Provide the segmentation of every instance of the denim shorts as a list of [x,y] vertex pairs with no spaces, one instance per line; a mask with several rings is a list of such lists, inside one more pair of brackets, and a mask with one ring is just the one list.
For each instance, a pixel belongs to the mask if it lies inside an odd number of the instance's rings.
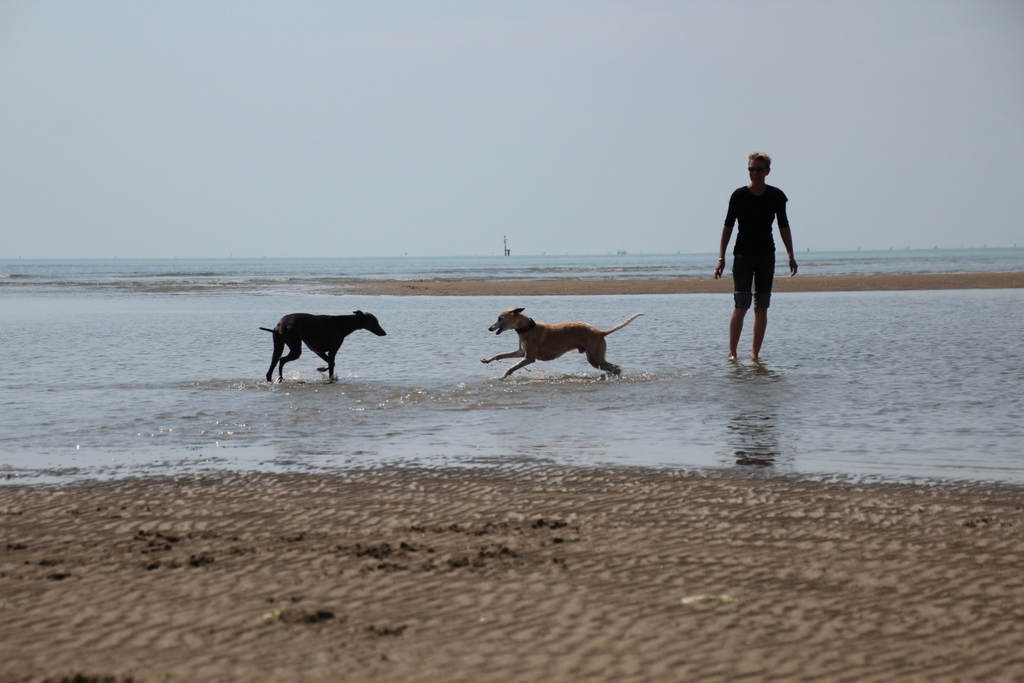
[[[734,255],[733,267],[734,293],[735,308],[749,309],[753,300],[754,308],[769,308],[775,267],[775,255],[771,254],[750,256],[742,255]],[[752,295],[752,285],[754,290]]]

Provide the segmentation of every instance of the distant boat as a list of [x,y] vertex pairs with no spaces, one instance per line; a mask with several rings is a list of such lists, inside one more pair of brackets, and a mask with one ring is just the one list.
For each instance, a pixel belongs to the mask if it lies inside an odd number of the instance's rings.
[[627,251],[623,250],[618,250],[617,253],[619,255],[627,255],[628,253]]

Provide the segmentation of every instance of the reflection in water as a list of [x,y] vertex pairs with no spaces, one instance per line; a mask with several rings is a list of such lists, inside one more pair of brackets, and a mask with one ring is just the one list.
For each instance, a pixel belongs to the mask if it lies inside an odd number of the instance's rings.
[[743,466],[772,466],[781,453],[775,411],[756,411],[736,414],[727,426],[728,443],[736,459],[736,464]]
[[737,465],[757,467],[771,467],[781,455],[777,408],[778,394],[769,386],[782,380],[781,376],[761,362],[756,362],[751,366],[735,364],[733,370],[733,379],[741,390],[733,416],[726,426],[727,443]]

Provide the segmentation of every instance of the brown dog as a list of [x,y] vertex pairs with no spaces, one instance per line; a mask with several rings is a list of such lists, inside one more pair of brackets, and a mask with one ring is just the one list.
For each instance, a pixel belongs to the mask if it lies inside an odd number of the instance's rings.
[[605,360],[606,345],[605,337],[627,325],[643,313],[635,314],[622,323],[608,330],[603,331],[585,323],[571,322],[552,324],[537,322],[521,313],[525,308],[514,308],[503,311],[498,317],[497,322],[488,329],[499,334],[508,329],[515,330],[519,337],[519,347],[517,351],[499,354],[480,361],[486,364],[499,359],[524,358],[504,373],[503,379],[515,371],[538,360],[545,361],[553,360],[574,349],[587,355],[588,362],[594,367],[616,375],[621,374],[621,368]]

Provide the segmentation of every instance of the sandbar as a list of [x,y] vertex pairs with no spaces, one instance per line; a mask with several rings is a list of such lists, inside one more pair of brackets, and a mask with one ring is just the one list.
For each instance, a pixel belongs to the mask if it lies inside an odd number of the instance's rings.
[[[645,279],[578,279],[506,280],[444,279],[422,280],[333,280],[322,283],[326,289],[332,292],[373,295],[490,296],[532,296],[731,293],[733,286],[731,276],[717,280],[710,278]],[[831,275],[798,275],[794,277],[776,276],[774,283],[774,292],[836,292],[1024,288],[1024,273],[995,273]]]

